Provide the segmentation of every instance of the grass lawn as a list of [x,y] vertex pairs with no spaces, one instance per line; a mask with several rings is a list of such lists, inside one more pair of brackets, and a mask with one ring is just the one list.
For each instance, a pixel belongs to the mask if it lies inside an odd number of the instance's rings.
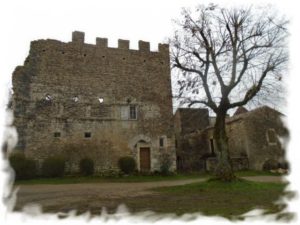
[[239,177],[246,176],[282,176],[282,174],[278,173],[273,173],[269,171],[260,171],[248,170],[244,170],[242,171],[237,171],[236,170],[235,175]]
[[[118,177],[110,177],[90,176],[86,177],[78,175],[67,176],[60,178],[40,178],[28,180],[22,180],[14,182],[16,185],[23,184],[21,185],[32,184],[65,184],[86,183],[90,183],[113,182],[148,182],[157,181],[178,180],[198,178],[208,178],[213,175],[209,173],[201,173],[180,173],[173,175],[168,176],[156,175],[134,175]],[[280,176],[280,174],[273,173],[266,171],[255,171],[247,170],[245,171],[239,171],[235,172],[236,176],[240,177],[245,176]]]
[[126,199],[124,203],[133,211],[151,210],[160,213],[175,213],[179,215],[186,213],[201,212],[206,215],[217,215],[229,218],[241,219],[238,216],[247,212],[250,210],[259,208],[268,210],[265,213],[278,213],[286,206],[282,204],[278,205],[274,204],[274,201],[278,200],[279,196],[283,195],[286,184],[280,183],[264,183],[241,180],[231,183],[223,183],[219,181],[210,181],[179,186],[167,187],[152,189],[158,194],[151,196],[147,196],[136,198]]
[[16,181],[15,183],[16,185],[23,184],[21,185],[32,184],[65,184],[86,183],[90,183],[113,182],[148,182],[157,181],[178,180],[191,179],[196,178],[200,178],[209,177],[209,175],[208,174],[200,173],[193,173],[191,174],[179,174],[167,176],[157,175],[134,175],[118,177],[108,177],[90,176],[86,177],[80,176],[67,176],[60,178],[41,178],[28,180],[24,180]]

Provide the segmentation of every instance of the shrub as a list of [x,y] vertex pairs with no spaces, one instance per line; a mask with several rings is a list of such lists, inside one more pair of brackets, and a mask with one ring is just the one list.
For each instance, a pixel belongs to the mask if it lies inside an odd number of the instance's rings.
[[263,170],[267,171],[274,170],[279,168],[279,163],[275,160],[267,160],[263,165]]
[[114,178],[120,177],[124,174],[122,172],[114,169],[103,169],[98,173],[96,174],[101,177]]
[[170,155],[166,153],[163,153],[161,156],[161,168],[160,166],[161,171],[160,171],[162,175],[167,175],[171,174],[170,172],[170,168],[172,164],[172,161]]
[[119,160],[118,164],[121,171],[126,174],[132,174],[135,170],[136,166],[136,162],[135,161],[132,157],[127,156],[125,157],[121,157]]
[[80,169],[80,173],[85,176],[92,175],[94,172],[94,163],[92,159],[88,158],[83,158],[82,160],[81,158],[79,165]]
[[37,165],[35,160],[26,158],[24,154],[20,153],[16,153],[9,156],[9,161],[12,168],[14,169],[15,173],[15,178],[16,180],[31,179],[36,177],[37,173]]
[[63,157],[58,156],[54,156],[46,159],[44,161],[42,165],[42,176],[47,177],[61,177],[64,175],[65,169],[65,161]]
[[289,163],[285,161],[286,162],[283,162],[279,163],[279,168],[287,170],[289,169]]

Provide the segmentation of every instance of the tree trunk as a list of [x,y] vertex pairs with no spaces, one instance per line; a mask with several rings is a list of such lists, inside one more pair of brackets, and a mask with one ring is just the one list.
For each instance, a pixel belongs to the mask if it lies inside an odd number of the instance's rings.
[[229,154],[228,139],[227,134],[226,136],[225,120],[226,116],[226,112],[222,111],[217,113],[215,126],[214,127],[214,137],[216,145],[216,150],[218,162],[215,171],[216,178],[223,181],[233,181],[235,178],[233,171]]

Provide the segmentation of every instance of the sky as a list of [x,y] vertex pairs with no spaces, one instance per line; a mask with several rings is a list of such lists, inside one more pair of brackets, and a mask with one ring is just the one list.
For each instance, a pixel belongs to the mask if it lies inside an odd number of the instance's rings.
[[[130,40],[130,48],[137,49],[138,40],[150,41],[151,45],[151,50],[157,50],[157,44],[163,42],[174,33],[172,19],[178,18],[182,7],[192,7],[202,3],[207,4],[211,2],[227,6],[236,5],[239,1],[229,1],[221,0],[217,1],[195,0],[78,0],[2,0],[0,3],[0,21],[1,25],[0,44],[0,108],[0,139],[3,138],[3,128],[7,122],[5,116],[4,107],[7,101],[7,97],[8,89],[11,85],[11,74],[17,65],[22,65],[29,51],[30,41],[40,39],[55,39],[66,42],[71,41],[71,35],[72,31],[76,30],[85,32],[85,43],[95,44],[96,37],[103,37],[108,38],[108,45],[116,48],[118,39],[126,39]],[[300,114],[299,109],[299,76],[298,53],[296,49],[299,49],[299,15],[295,1],[289,0],[282,1],[278,0],[269,1],[249,0],[244,0],[243,4],[250,3],[254,4],[261,3],[273,3],[284,13],[291,19],[290,30],[291,34],[290,43],[290,51],[291,55],[290,68],[286,73],[290,77],[288,83],[288,107],[286,111],[288,122],[291,132],[291,139],[288,156],[291,160],[300,161],[299,154],[295,152],[299,145],[297,138],[300,134],[299,127],[295,125],[299,122],[298,115]],[[296,172],[298,169],[299,163],[293,165]],[[0,212],[5,211],[4,206],[0,206]],[[296,176],[292,174],[292,179]]]

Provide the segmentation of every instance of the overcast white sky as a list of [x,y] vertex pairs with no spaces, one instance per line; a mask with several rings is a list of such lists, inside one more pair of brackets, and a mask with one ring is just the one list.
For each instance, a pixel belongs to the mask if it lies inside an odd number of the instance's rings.
[[[2,0],[0,4],[0,20],[1,24],[0,43],[0,101],[1,107],[0,122],[0,140],[2,137],[2,130],[4,122],[4,112],[3,107],[7,99],[6,91],[11,82],[11,75],[14,69],[18,65],[22,65],[28,53],[30,41],[38,39],[44,39],[48,38],[55,39],[67,42],[71,40],[71,32],[77,30],[86,32],[85,38],[87,43],[95,43],[95,37],[107,37],[109,40],[109,46],[117,46],[117,39],[126,39],[130,40],[130,47],[136,50],[138,40],[143,40],[151,42],[151,49],[156,51],[158,43],[162,42],[172,34],[172,19],[179,17],[181,7],[194,6],[201,3],[222,3],[226,5],[238,3],[238,1],[174,0],[77,0]],[[286,0],[274,0],[269,2],[275,3],[279,8],[291,18],[291,66],[289,84],[289,99],[288,115],[292,133],[292,143],[290,147],[299,150],[299,145],[295,144],[300,135],[300,130],[298,124],[299,107],[298,106],[300,101],[296,98],[299,93],[299,68],[298,64],[299,36],[299,6],[297,6],[298,1]],[[244,3],[260,3],[269,1],[249,1],[243,0]],[[299,154],[293,154],[293,159],[300,161]],[[295,163],[296,168],[300,163]]]

